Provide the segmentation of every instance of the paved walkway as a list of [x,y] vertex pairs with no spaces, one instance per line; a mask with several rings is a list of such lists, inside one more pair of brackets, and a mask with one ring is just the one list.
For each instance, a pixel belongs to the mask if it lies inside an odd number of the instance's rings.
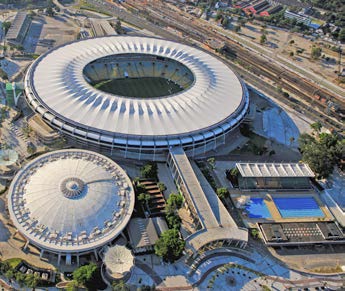
[[149,266],[138,259],[135,259],[135,265],[147,274],[152,278],[156,286],[160,285],[163,281],[159,275],[151,268]]
[[160,182],[164,183],[167,189],[164,192],[165,199],[168,199],[170,194],[173,193],[178,193],[178,191],[175,184],[172,176],[170,171],[168,167],[165,163],[159,163],[157,164],[158,168],[158,177]]

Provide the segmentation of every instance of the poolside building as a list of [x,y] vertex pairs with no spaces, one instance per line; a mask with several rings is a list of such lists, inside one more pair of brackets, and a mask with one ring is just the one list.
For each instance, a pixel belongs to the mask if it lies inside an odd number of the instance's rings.
[[258,226],[262,234],[263,240],[266,245],[275,247],[317,244],[345,244],[345,238],[344,234],[335,221],[330,221],[325,222],[321,221],[316,221],[310,222],[306,222],[275,223],[258,223]]
[[11,220],[21,235],[27,240],[27,244],[32,244],[41,250],[41,258],[46,253],[56,257],[59,265],[62,257],[66,259],[66,265],[70,265],[73,257],[79,265],[79,255],[93,253],[98,259],[98,252],[106,245],[113,242],[122,232],[129,221],[133,211],[135,198],[133,188],[130,180],[123,169],[113,161],[106,157],[94,152],[74,149],[69,149],[52,152],[42,155],[26,164],[17,174],[13,180],[9,189],[8,206]]
[[299,163],[236,163],[236,167],[239,173],[238,180],[239,188],[243,190],[248,189],[278,189],[291,190],[295,189],[300,190],[304,190],[311,189],[310,179],[315,176],[313,172],[307,164]]

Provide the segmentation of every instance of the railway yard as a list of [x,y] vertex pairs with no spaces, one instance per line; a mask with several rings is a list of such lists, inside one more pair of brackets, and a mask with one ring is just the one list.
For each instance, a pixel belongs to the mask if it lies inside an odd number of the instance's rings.
[[[257,77],[263,76],[271,80],[278,88],[280,87],[290,93],[289,95],[285,94],[281,94],[280,99],[285,98],[284,102],[299,111],[304,111],[313,118],[321,121],[329,127],[342,131],[344,128],[343,122],[345,119],[345,101],[342,97],[332,93],[327,90],[289,70],[272,62],[257,54],[250,51],[224,34],[220,33],[205,21],[200,20],[195,17],[180,11],[179,13],[167,5],[162,5],[157,0],[153,5],[150,1],[146,6],[138,5],[138,1],[129,1],[124,5],[130,5],[136,9],[142,14],[147,15],[147,18],[156,23],[167,26],[181,32],[183,36],[203,44],[213,50],[221,50],[220,56],[233,66],[234,60],[248,71],[252,72]],[[222,45],[214,46],[215,42]]]
[[[284,66],[275,62],[267,56],[258,53],[236,41],[213,25],[205,21],[180,10],[175,6],[157,1],[143,3],[138,1],[130,0],[121,4],[125,9],[114,5],[110,3],[106,3],[114,15],[133,25],[149,29],[166,38],[195,45],[216,55],[232,67],[236,67],[236,69],[247,82],[276,98],[281,102],[315,120],[321,121],[327,127],[342,132],[344,131],[345,109],[345,101],[343,96],[337,92],[332,92],[319,84],[303,77]],[[104,2],[87,0],[94,5],[104,9]],[[269,81],[263,83],[263,79]]]

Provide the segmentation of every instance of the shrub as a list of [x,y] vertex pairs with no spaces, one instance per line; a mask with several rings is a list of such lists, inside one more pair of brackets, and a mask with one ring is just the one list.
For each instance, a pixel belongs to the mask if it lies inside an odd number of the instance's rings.
[[217,192],[216,190],[217,195],[220,199],[224,199],[228,197],[229,196],[229,192],[227,188],[223,187],[219,188],[217,188]]

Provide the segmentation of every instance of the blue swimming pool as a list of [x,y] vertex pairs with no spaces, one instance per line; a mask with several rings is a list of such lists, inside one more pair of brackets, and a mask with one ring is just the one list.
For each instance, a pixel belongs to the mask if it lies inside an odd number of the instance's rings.
[[248,217],[251,218],[271,218],[271,215],[263,199],[261,198],[251,198],[248,205],[245,208],[248,213]]
[[313,197],[293,197],[285,198],[273,198],[273,200],[280,213],[283,218],[306,217],[324,217],[324,214]]

